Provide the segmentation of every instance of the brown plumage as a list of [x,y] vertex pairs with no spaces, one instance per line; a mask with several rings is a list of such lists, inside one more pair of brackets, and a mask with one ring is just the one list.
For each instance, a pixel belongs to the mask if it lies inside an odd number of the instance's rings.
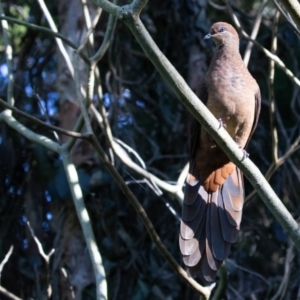
[[[237,238],[241,220],[244,197],[243,181],[241,171],[231,162],[227,156],[195,119],[190,130],[190,168],[186,183],[179,242],[183,260],[189,274],[193,277],[201,273],[208,282],[214,280],[218,270],[224,260],[228,257],[231,246]],[[206,105],[216,118],[221,120],[226,126],[227,131],[241,148],[245,148],[257,124],[260,108],[260,89],[243,62],[239,52],[239,38],[237,32],[230,24],[219,22],[213,25],[205,39],[212,38],[217,47],[206,75],[200,82],[197,91],[197,95]]]

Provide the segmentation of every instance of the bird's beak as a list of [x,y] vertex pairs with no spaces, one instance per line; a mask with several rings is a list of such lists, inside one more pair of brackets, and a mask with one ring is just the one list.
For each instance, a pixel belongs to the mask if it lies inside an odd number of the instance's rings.
[[208,34],[204,37],[204,40],[210,39],[212,36],[210,33]]

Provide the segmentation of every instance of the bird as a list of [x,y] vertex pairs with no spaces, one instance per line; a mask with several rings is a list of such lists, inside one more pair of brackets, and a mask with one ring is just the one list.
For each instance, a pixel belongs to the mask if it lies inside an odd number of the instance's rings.
[[[190,132],[189,172],[187,176],[183,204],[179,238],[179,246],[187,272],[190,277],[195,277],[199,276],[209,282],[215,281],[218,270],[229,255],[231,245],[236,242],[241,222],[244,199],[244,185],[242,173],[199,123],[195,119],[191,121]],[[217,22],[211,26],[209,33],[204,38],[205,40],[212,39],[216,47],[212,60],[204,77],[200,79],[196,92],[197,96],[220,122],[240,148],[244,151],[257,125],[261,106],[261,96],[259,86],[246,67],[239,52],[239,35],[232,25],[224,22]]]

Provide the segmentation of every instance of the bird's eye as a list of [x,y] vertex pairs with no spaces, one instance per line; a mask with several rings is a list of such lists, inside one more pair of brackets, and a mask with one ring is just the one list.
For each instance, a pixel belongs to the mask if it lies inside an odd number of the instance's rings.
[[220,32],[224,32],[225,30],[224,26],[223,28],[222,26],[219,31]]

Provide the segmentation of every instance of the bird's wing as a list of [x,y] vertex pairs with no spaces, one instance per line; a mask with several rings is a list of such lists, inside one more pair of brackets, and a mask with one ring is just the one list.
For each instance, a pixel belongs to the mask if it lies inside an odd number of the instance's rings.
[[252,136],[257,126],[259,118],[261,107],[261,95],[259,87],[256,88],[258,88],[257,91],[254,96],[255,103],[255,107],[254,118],[252,129],[247,142],[245,148],[247,147]]

